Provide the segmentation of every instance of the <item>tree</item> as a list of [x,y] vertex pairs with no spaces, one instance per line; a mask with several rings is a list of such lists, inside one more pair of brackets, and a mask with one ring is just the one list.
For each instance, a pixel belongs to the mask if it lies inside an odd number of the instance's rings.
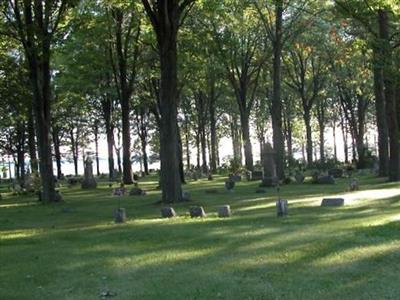
[[141,30],[141,21],[139,12],[135,2],[129,4],[126,2],[120,2],[109,7],[109,12],[110,18],[109,27],[111,44],[110,51],[111,60],[114,73],[114,77],[121,105],[122,121],[122,137],[123,159],[123,182],[126,184],[133,184],[131,162],[131,135],[130,117],[131,107],[130,103],[133,92],[137,71],[138,60],[140,53],[140,46],[139,41]]
[[178,66],[177,55],[177,40],[178,30],[191,6],[194,4],[194,0],[160,0],[154,1],[142,0],[143,5],[150,20],[157,38],[157,42],[160,62],[160,111],[161,115],[160,146],[161,172],[162,202],[170,203],[182,200],[181,179],[179,168],[179,159],[177,155],[178,136],[177,119],[177,113],[178,95],[177,86],[178,82],[177,71]]
[[50,130],[51,126],[51,71],[50,67],[51,47],[58,29],[60,22],[62,22],[69,7],[76,1],[68,0],[51,0],[37,1],[27,0],[23,1],[19,0],[7,0],[2,3],[2,10],[4,15],[8,21],[13,35],[21,42],[24,49],[30,77],[36,122],[36,127],[40,164],[40,172],[42,184],[42,190],[41,199],[45,202],[52,202],[56,200],[55,188],[53,174]]

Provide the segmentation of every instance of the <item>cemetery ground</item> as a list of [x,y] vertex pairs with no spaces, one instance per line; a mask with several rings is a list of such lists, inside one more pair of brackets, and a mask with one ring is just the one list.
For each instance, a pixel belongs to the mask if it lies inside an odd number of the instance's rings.
[[[276,217],[275,203],[278,193],[269,187],[266,194],[256,194],[259,182],[238,182],[233,193],[225,191],[223,187],[225,178],[216,176],[214,181],[201,180],[184,185],[184,190],[190,192],[192,201],[172,205],[179,216],[173,219],[160,219],[160,210],[164,205],[155,203],[160,197],[155,177],[150,177],[138,185],[148,191],[147,196],[125,196],[120,198],[111,196],[112,190],[105,181],[94,190],[83,190],[79,187],[61,187],[65,202],[54,205],[41,205],[31,196],[14,196],[6,193],[6,186],[0,187],[3,196],[0,202],[0,299],[8,299],[263,299],[400,299],[400,187],[369,176],[360,177],[360,192],[347,193],[349,179],[340,179],[336,185],[293,184],[281,187],[281,197],[289,200],[289,216],[281,218]],[[347,201],[345,206],[337,208],[319,206],[323,197],[344,194]],[[112,213],[119,201],[127,211],[128,221],[124,224],[114,224]],[[202,205],[208,215],[203,219],[191,219],[188,215],[188,208],[194,205]],[[219,219],[216,214],[218,206],[230,203],[233,213],[231,218]],[[206,194],[205,190],[217,187],[219,194]]]

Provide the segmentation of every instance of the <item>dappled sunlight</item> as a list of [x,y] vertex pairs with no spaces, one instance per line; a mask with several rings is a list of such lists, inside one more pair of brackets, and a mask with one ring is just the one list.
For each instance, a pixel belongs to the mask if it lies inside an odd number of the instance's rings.
[[5,241],[30,238],[37,236],[39,236],[42,232],[42,230],[13,230],[11,231],[1,231],[0,236],[0,241]]
[[16,203],[0,204],[0,209],[5,208],[16,208],[20,207],[35,206],[39,205],[39,202],[35,201],[30,202]]
[[367,245],[354,247],[347,249],[342,249],[329,254],[324,257],[318,258],[312,262],[312,266],[319,268],[323,268],[330,267],[336,269],[346,267],[346,269],[351,262],[353,264],[366,259],[371,260],[378,256],[385,256],[391,253],[398,252],[400,249],[400,245],[399,241],[394,241],[386,243],[380,243],[372,245]]

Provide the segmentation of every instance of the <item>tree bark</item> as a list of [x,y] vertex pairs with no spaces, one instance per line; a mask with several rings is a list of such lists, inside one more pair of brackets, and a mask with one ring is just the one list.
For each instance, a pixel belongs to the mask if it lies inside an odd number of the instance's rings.
[[53,139],[54,150],[56,163],[57,171],[57,178],[60,179],[61,179],[62,175],[61,162],[61,158],[60,145],[61,143],[59,135],[59,129],[55,126],[53,125],[52,135]]
[[310,165],[311,165],[313,161],[313,148],[312,137],[311,118],[310,111],[304,111],[304,115],[303,115],[306,131],[306,144],[307,164]]
[[[210,164],[211,172],[214,173],[217,171],[217,142],[216,121],[216,111],[215,104],[216,100],[215,97],[214,92],[211,92],[209,104],[209,110],[210,132],[210,149]],[[214,87],[212,87],[212,90],[214,90]]]
[[387,118],[389,141],[389,148],[390,152],[389,161],[389,181],[400,181],[400,164],[399,125],[397,117],[397,105],[395,97],[393,69],[393,57],[389,34],[389,16],[387,10],[378,10],[379,35],[382,43],[383,59],[383,74],[385,89],[386,112]]
[[34,119],[33,110],[31,109],[29,113],[28,122],[28,145],[31,169],[33,173],[37,173],[38,171],[38,163],[36,149],[36,137]]
[[241,122],[242,136],[244,145],[245,163],[246,169],[250,171],[254,171],[253,157],[252,150],[252,146],[250,137],[250,133],[249,116],[246,114],[241,114]]
[[276,165],[277,175],[280,179],[284,179],[284,158],[285,156],[284,141],[282,129],[282,113],[281,90],[281,58],[283,45],[282,44],[283,0],[275,0],[275,39],[273,43],[273,67],[272,71],[273,83],[273,94],[271,107],[271,111],[273,134],[273,145],[276,152]]
[[99,153],[98,136],[99,131],[98,124],[96,121],[94,129],[95,145],[95,152],[96,168],[97,176],[100,176],[99,157]]
[[[378,45],[373,46],[374,56],[373,64],[374,82],[375,105],[376,117],[376,123],[378,134],[378,146],[379,168],[379,176],[384,177],[388,175],[389,158],[388,145],[388,132],[386,116],[386,103],[385,99],[383,70],[382,65],[380,60],[382,55]],[[376,41],[377,45],[380,42]]]

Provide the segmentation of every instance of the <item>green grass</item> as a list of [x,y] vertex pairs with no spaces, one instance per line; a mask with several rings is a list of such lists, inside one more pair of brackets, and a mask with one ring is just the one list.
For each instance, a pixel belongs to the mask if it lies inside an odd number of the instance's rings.
[[[41,205],[28,196],[13,196],[4,194],[0,204],[0,299],[100,299],[101,292],[110,291],[117,294],[112,299],[358,299],[400,299],[400,187],[396,184],[387,184],[383,180],[365,176],[361,180],[361,191],[345,197],[351,201],[343,208],[320,208],[319,204],[323,196],[343,194],[347,187],[347,180],[341,179],[336,186],[294,185],[282,187],[281,196],[289,200],[289,217],[277,218],[275,214],[276,191],[267,188],[267,194],[256,194],[257,183],[239,182],[234,193],[223,191],[223,178],[217,177],[214,182],[200,181],[189,184],[183,187],[192,194],[192,202],[173,205],[180,217],[168,220],[158,218],[161,204],[155,204],[160,197],[159,191],[153,190],[157,182],[154,177],[140,185],[150,191],[146,197],[122,197],[121,204],[126,208],[129,220],[124,224],[113,224],[112,211],[118,204],[117,198],[111,196],[111,188],[102,183],[96,191],[84,191],[79,188],[63,188],[65,203],[54,205]],[[189,219],[188,206],[202,204],[209,216],[205,219]],[[228,219],[217,219],[216,208],[223,204],[230,204],[235,215]],[[220,188],[220,194],[205,194],[205,189]]]

